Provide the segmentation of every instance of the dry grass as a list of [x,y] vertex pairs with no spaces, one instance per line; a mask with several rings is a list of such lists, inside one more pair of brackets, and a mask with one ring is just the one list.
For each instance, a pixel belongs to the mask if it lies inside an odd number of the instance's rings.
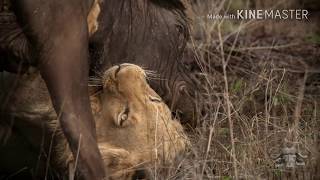
[[[284,32],[276,33],[278,26],[269,21],[266,26],[263,22],[249,21],[245,22],[213,21],[206,18],[207,13],[219,14],[219,12],[223,13],[225,9],[248,5],[248,3],[234,5],[225,0],[221,1],[215,0],[198,0],[199,2],[189,8],[188,12],[193,19],[192,33],[193,35],[189,46],[194,52],[201,71],[197,74],[203,85],[198,102],[200,107],[204,107],[206,113],[198,117],[199,127],[188,131],[192,144],[186,153],[180,157],[176,164],[171,167],[162,167],[167,170],[165,176],[160,172],[156,172],[156,179],[226,179],[315,179],[320,177],[316,172],[318,167],[319,174],[320,155],[319,151],[320,143],[320,112],[319,108],[320,104],[319,86],[315,94],[308,85],[308,81],[319,72],[320,63],[319,47],[305,42],[300,38],[285,37],[278,39]],[[293,170],[275,168],[275,155],[281,153],[281,148],[293,146],[302,154],[308,157],[304,160],[306,165]],[[295,32],[289,32],[290,35],[300,34],[306,31],[302,28]],[[266,33],[262,36],[252,33],[260,30]],[[270,36],[269,32],[276,34]],[[280,29],[285,32],[290,30]]]
[[[232,6],[225,1],[207,1],[196,3],[188,13],[192,15],[194,23],[193,28],[193,37],[189,47],[193,49],[201,71],[198,76],[204,87],[198,102],[204,105],[206,113],[199,118],[200,125],[188,133],[193,141],[188,153],[182,157],[177,167],[173,167],[169,175],[157,179],[315,179],[320,177],[316,175],[319,152],[319,136],[320,124],[319,120],[320,88],[314,93],[310,93],[311,85],[307,83],[314,74],[320,73],[318,46],[313,44],[307,43],[302,39],[285,37],[278,39],[278,35],[262,37],[257,40],[249,29],[255,29],[264,28],[263,23],[250,21],[242,22],[211,21],[206,18],[206,14],[223,12],[224,8]],[[275,156],[281,152],[282,148],[294,146],[300,153],[308,157],[304,159],[305,165],[294,169],[281,169],[275,168],[276,161]]]

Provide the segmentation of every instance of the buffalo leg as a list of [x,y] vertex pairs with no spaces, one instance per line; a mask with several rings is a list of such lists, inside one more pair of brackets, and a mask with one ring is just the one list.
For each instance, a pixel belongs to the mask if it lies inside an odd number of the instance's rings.
[[97,144],[95,132],[95,127],[90,106],[87,87],[88,69],[88,28],[86,19],[90,8],[92,4],[91,0],[66,0],[62,1],[52,0],[12,0],[12,6],[19,22],[32,46],[32,48],[37,56],[40,72],[47,85],[52,101],[54,107],[58,115],[61,127],[73,153],[77,163],[77,168],[84,179],[90,180],[103,179],[105,175],[103,163]]

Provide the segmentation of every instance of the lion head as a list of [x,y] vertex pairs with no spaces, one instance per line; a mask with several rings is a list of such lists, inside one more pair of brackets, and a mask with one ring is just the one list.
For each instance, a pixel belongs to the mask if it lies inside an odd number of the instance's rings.
[[178,154],[185,150],[188,141],[179,122],[175,120],[171,117],[171,112],[167,106],[153,89],[147,84],[147,76],[145,72],[141,67],[131,64],[120,64],[122,65],[112,67],[103,74],[103,92],[99,95],[100,109],[95,115],[97,127],[97,135],[101,152],[106,164],[112,171],[114,179],[126,179],[125,177],[132,178],[134,170],[138,167],[148,168],[155,165],[171,164]]

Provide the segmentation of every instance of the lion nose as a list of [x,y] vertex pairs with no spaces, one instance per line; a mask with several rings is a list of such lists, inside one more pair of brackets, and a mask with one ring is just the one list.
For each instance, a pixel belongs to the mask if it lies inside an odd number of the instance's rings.
[[136,170],[132,177],[132,180],[149,180],[150,178],[150,176],[147,170],[143,169],[138,169],[140,170]]

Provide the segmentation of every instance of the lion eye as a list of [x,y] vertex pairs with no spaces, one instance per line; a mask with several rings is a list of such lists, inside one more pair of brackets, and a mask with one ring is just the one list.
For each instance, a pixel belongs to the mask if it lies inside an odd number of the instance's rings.
[[122,125],[122,123],[128,119],[128,115],[126,114],[122,114],[120,117],[120,125]]
[[129,114],[129,108],[127,105],[124,110],[125,111],[123,111],[118,115],[118,119],[117,122],[118,120],[118,124],[121,128],[123,126],[124,122],[128,120]]

